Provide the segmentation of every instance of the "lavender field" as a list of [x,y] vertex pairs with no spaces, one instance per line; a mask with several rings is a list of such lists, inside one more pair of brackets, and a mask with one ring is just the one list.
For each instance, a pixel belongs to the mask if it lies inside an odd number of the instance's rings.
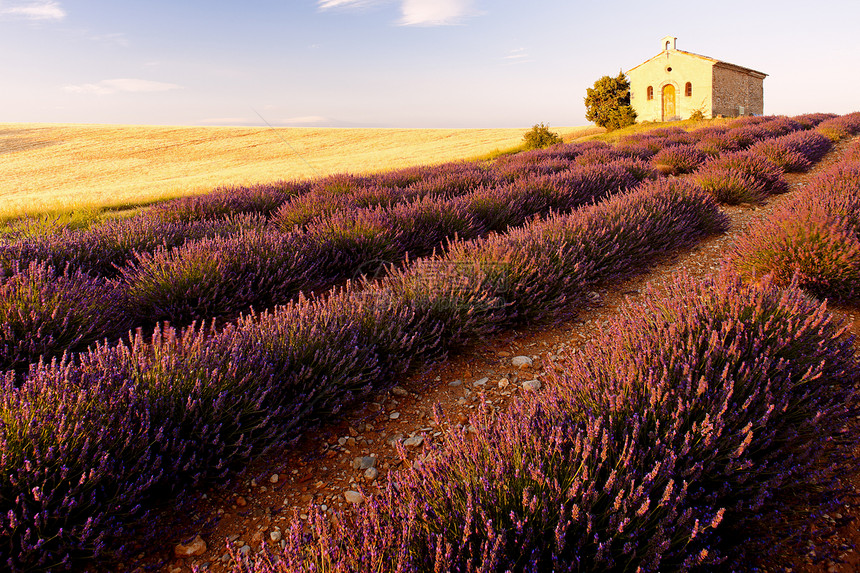
[[[660,258],[728,228],[720,204],[751,203],[788,189],[783,173],[807,171],[839,141],[860,134],[860,114],[746,118],[690,131],[664,127],[628,136],[613,146],[599,142],[564,144],[481,163],[452,163],[367,176],[345,175],[265,186],[222,188],[209,194],[166,202],[132,217],[78,230],[17,229],[0,243],[0,360],[5,371],[0,409],[0,561],[11,571],[63,570],[121,561],[132,551],[129,541],[155,540],[165,500],[181,503],[273,447],[288,446],[312,428],[393,385],[394,376],[516,326],[574,317],[597,286],[645,272]],[[291,527],[282,553],[235,558],[239,571],[666,571],[718,565],[735,549],[731,533],[747,521],[791,510],[777,503],[804,478],[825,489],[849,463],[845,449],[829,448],[848,419],[857,415],[860,368],[850,337],[817,297],[850,300],[860,287],[860,147],[855,142],[848,154],[736,245],[732,266],[705,285],[680,276],[668,299],[621,318],[558,376],[549,391],[481,424],[474,435],[449,434],[429,464],[400,473],[379,497],[335,521],[319,510]]]

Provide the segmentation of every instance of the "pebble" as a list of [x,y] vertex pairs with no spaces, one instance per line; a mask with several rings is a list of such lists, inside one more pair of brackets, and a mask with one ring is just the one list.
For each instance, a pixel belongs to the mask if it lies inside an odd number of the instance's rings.
[[244,497],[240,496],[238,496],[235,501],[236,505],[239,507],[244,507],[247,505],[247,501]]
[[529,366],[532,366],[533,362],[531,358],[527,356],[517,356],[512,359],[512,364],[514,367],[521,368]]
[[509,384],[509,382],[508,378],[503,378],[498,381],[498,387],[503,389],[506,388]]
[[364,502],[364,497],[361,493],[351,490],[347,490],[349,491],[345,491],[343,495],[347,502],[358,505]]
[[277,474],[272,474],[269,479],[270,483],[274,484],[278,483],[279,479],[279,475]]
[[353,468],[356,470],[365,470],[376,467],[377,458],[372,456],[360,456],[353,459]]
[[541,382],[538,380],[529,380],[531,381],[526,381],[522,383],[523,390],[528,391],[535,391],[540,390],[541,386]]
[[489,378],[488,377],[484,377],[476,381],[472,384],[477,387],[486,385],[489,380]]
[[405,389],[399,386],[395,386],[391,389],[392,393],[398,396],[407,396],[409,392]]
[[202,555],[207,551],[207,546],[204,540],[198,534],[192,541],[187,544],[177,544],[174,549],[174,553],[177,558],[182,558]]
[[454,380],[447,385],[451,387],[456,387],[462,385],[462,380]]
[[511,353],[507,351],[500,351],[496,354],[500,357],[507,357],[511,356]]
[[282,532],[279,530],[275,529],[275,530],[270,531],[269,536],[272,542],[279,542],[282,538]]
[[420,446],[424,441],[424,436],[414,436],[407,439],[403,442],[404,447],[411,448],[416,448]]
[[374,467],[372,467],[367,469],[364,473],[364,478],[369,482],[376,480],[380,472]]
[[394,420],[398,419],[400,417],[400,413],[398,412],[393,412],[389,415],[389,419]]

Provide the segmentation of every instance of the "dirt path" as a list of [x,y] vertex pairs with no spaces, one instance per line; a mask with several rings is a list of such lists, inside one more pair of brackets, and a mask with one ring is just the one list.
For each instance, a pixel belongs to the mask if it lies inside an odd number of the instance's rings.
[[[343,416],[343,422],[324,426],[288,451],[275,451],[250,465],[242,477],[226,487],[209,491],[189,520],[216,515],[214,526],[189,525],[186,543],[200,533],[208,546],[202,554],[184,558],[174,557],[174,542],[152,548],[145,559],[147,569],[168,573],[188,572],[195,566],[215,572],[230,571],[224,543],[229,540],[252,551],[260,550],[261,544],[276,545],[281,529],[286,529],[294,510],[301,514],[312,502],[333,511],[348,505],[343,493],[360,489],[370,494],[402,465],[390,441],[404,439],[412,460],[420,459],[427,444],[442,434],[431,418],[434,404],[442,405],[444,426],[468,425],[470,416],[483,397],[493,408],[502,408],[524,390],[523,381],[543,380],[545,371],[560,367],[562,351],[575,351],[598,331],[624,304],[637,304],[649,283],[659,289],[681,270],[701,279],[717,271],[736,237],[750,224],[768,215],[815,174],[839,159],[848,143],[842,143],[809,173],[787,175],[792,190],[759,206],[747,205],[723,208],[732,220],[729,232],[707,239],[695,247],[663,258],[649,273],[622,283],[609,285],[589,295],[593,303],[574,320],[549,327],[539,326],[510,332],[475,344],[443,361],[403,379],[392,390]],[[860,539],[854,517],[860,513],[847,510],[810,524],[810,545],[787,551],[779,570],[813,572],[843,572],[860,570],[860,555],[854,549]],[[532,360],[532,366],[515,367],[511,358],[526,355]],[[860,307],[834,309],[852,321]],[[831,547],[844,563],[819,558]],[[375,466],[372,470],[361,468],[361,462]],[[859,485],[858,476],[845,476]],[[857,324],[852,331],[860,337]]]

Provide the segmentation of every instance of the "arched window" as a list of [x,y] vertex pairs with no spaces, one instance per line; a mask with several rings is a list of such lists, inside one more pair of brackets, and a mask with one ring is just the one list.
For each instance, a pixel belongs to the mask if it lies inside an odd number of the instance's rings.
[[653,88],[652,86],[648,86],[647,91],[647,100],[653,100]]
[[685,96],[687,97],[691,97],[692,95],[692,86],[691,82],[687,82],[685,86]]

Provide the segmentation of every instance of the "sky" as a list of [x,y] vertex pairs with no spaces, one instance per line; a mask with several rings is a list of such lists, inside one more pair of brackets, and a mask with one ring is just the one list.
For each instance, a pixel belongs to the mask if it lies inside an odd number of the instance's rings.
[[764,83],[765,113],[792,115],[815,112],[847,113],[860,110],[860,0],[725,0],[718,2],[659,0],[241,0],[0,0],[0,122],[102,123],[164,125],[253,125],[330,127],[473,128],[587,125],[583,97],[598,78],[630,69],[658,53],[662,36],[677,36],[677,48],[768,73]]

